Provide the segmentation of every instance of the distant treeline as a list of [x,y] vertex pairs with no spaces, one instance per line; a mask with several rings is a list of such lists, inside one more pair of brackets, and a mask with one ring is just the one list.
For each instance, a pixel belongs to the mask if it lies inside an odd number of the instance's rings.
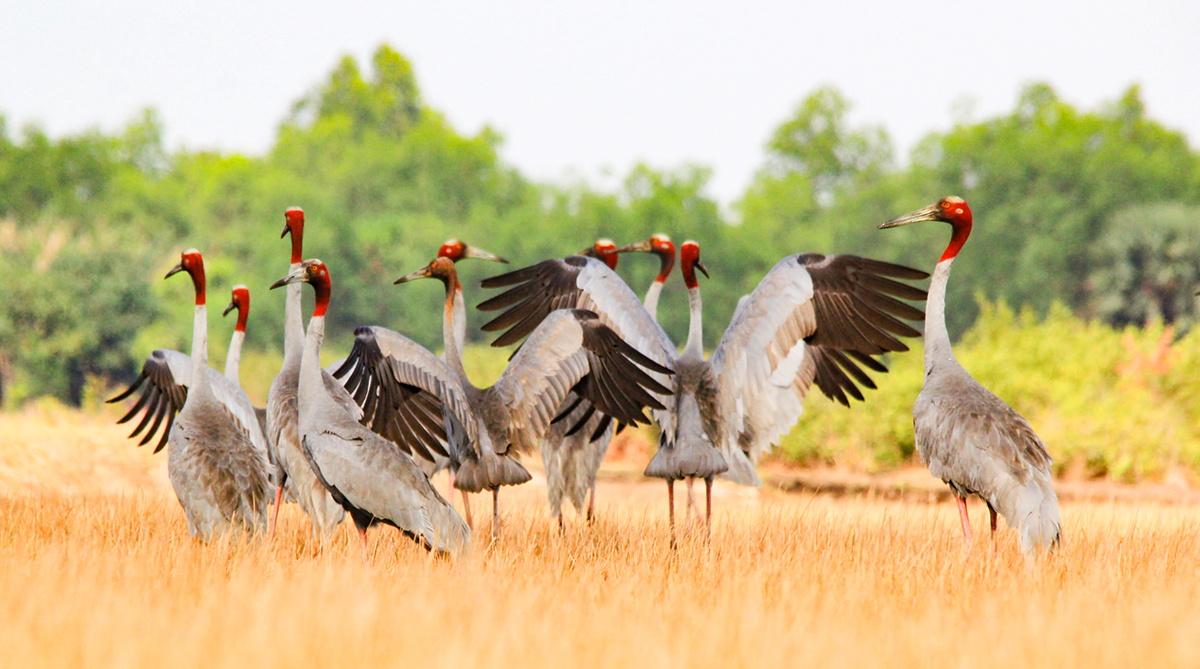
[[[1058,99],[1051,87],[1036,83],[1021,90],[1013,112],[927,136],[901,166],[885,129],[848,125],[849,102],[832,86],[815,90],[778,128],[765,148],[764,164],[730,216],[705,192],[710,171],[701,166],[633,167],[618,192],[602,192],[586,184],[536,184],[499,159],[500,133],[489,128],[465,137],[423,102],[410,62],[386,45],[373,56],[369,76],[349,56],[294,106],[266,156],[165,150],[160,118],[150,109],[115,136],[94,132],[53,139],[36,126],[13,132],[0,116],[0,256],[7,271],[0,297],[0,388],[5,406],[46,394],[77,404],[89,377],[127,381],[153,347],[187,348],[190,336],[190,283],[160,280],[183,248],[194,246],[206,253],[211,306],[222,307],[232,285],[245,282],[253,292],[248,347],[281,348],[282,298],[265,288],[288,269],[288,243],[279,239],[285,207],[299,205],[307,212],[306,256],[325,259],[335,279],[330,328],[334,346],[345,344],[357,324],[385,324],[437,349],[440,345],[440,290],[433,284],[393,287],[392,280],[428,261],[445,238],[458,237],[522,264],[577,251],[603,235],[623,244],[659,232],[700,241],[712,279],[704,283],[707,345],[714,346],[736,303],[782,255],[798,252],[857,253],[931,268],[947,235],[932,225],[903,234],[878,233],[874,225],[951,193],[967,197],[977,218],[971,243],[958,262],[950,297],[952,330],[962,333],[979,313],[975,293],[1044,313],[1059,302],[1079,316],[1121,325],[1159,319],[1187,328],[1196,312],[1193,296],[1200,277],[1200,157],[1183,135],[1148,119],[1136,85],[1100,110],[1081,111]],[[667,330],[681,338],[686,329],[686,304],[674,283],[659,308]],[[658,267],[650,257],[626,257],[620,271],[640,293]],[[474,280],[498,270],[494,264],[462,263],[471,304],[484,297]],[[232,323],[210,319],[212,356],[219,361]]]

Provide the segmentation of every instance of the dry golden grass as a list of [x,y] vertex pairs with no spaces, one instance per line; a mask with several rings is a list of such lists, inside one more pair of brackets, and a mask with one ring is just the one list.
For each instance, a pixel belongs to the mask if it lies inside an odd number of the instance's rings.
[[[123,492],[10,484],[0,495],[0,666],[527,666],[746,667],[811,665],[959,667],[1074,666],[1200,666],[1200,544],[1195,531],[1200,509],[1192,505],[1071,503],[1063,506],[1065,545],[1032,569],[1019,557],[1011,531],[1002,531],[995,548],[983,532],[983,507],[972,507],[979,539],[971,552],[963,553],[953,504],[922,504],[762,492],[718,486],[712,541],[688,525],[675,552],[669,549],[662,484],[602,484],[599,521],[591,528],[571,518],[564,535],[550,525],[538,481],[503,494],[504,525],[501,541],[489,546],[487,520],[477,527],[475,554],[460,563],[432,558],[389,528],[372,530],[369,565],[348,526],[324,549],[310,538],[307,522],[294,507],[285,508],[275,540],[200,545],[187,536],[182,511],[160,481]],[[8,416],[0,442],[13,439],[20,422],[43,420]],[[491,505],[476,495],[475,515],[486,519]],[[46,462],[81,462],[90,457],[80,450],[78,457],[47,457]],[[146,457],[125,444],[135,472]],[[96,443],[87,445],[103,459],[118,457]]]

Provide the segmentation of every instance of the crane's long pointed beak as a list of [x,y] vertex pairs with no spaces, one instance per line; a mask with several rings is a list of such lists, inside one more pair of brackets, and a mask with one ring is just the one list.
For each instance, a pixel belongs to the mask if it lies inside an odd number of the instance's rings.
[[237,304],[235,301],[231,301],[229,305],[222,311],[222,316],[226,316],[229,313],[237,308]]
[[710,278],[705,266],[701,260],[697,259],[694,264],[694,267],[702,272],[706,278]]
[[429,278],[431,274],[430,268],[427,266],[402,277],[396,280],[393,284],[399,284],[423,278]]
[[631,244],[617,248],[613,251],[614,253],[637,252],[648,252],[652,251],[651,240],[644,240],[644,241]]
[[285,225],[281,233],[280,237],[281,239],[287,236],[291,230],[291,229],[289,225],[285,223]]
[[307,281],[307,268],[302,265],[274,283],[270,287],[271,290],[294,283]]
[[886,229],[919,222],[940,220],[938,217],[939,212],[938,205],[934,204],[881,224],[878,227],[878,229]]
[[166,274],[164,278],[168,278],[177,273],[185,270],[182,261],[181,261]]
[[508,264],[508,260],[476,247],[467,245],[464,253],[464,257],[469,258],[485,260]]

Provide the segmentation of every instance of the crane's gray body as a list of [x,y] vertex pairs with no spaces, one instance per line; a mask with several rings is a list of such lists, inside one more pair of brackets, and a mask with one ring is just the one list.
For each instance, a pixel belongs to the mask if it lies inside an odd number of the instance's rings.
[[[329,537],[344,518],[344,509],[330,494],[314,473],[301,449],[298,415],[297,390],[304,343],[304,331],[301,313],[302,284],[288,285],[285,306],[285,356],[281,370],[270,386],[267,404],[268,443],[273,447],[272,462],[279,471],[277,478],[283,481],[287,497],[297,502],[312,521],[314,535],[322,539]],[[337,384],[331,377],[327,381]],[[300,264],[293,264],[293,271]]]
[[1005,519],[1009,526],[1017,530],[1022,551],[1028,554],[1039,548],[1053,548],[1060,540],[1061,526],[1057,497],[1052,484],[1050,456],[1028,422],[1007,404],[985,388],[960,365],[953,354],[944,321],[945,289],[953,258],[939,262],[933,275],[926,315],[925,383],[913,407],[917,451],[933,475],[945,481],[960,498],[975,493]]
[[314,317],[310,322],[297,390],[297,400],[301,451],[312,472],[334,499],[349,512],[360,530],[379,522],[392,525],[432,550],[458,555],[466,554],[470,547],[470,530],[459,515],[433,487],[426,475],[409,455],[359,422],[359,417],[348,411],[347,402],[357,408],[347,391],[339,383],[327,384],[318,358],[324,334],[324,317]]
[[711,365],[700,357],[689,354],[685,349],[685,354],[675,362],[676,372],[673,414],[675,418],[674,438],[668,438],[665,432],[660,438],[659,448],[644,472],[646,476],[674,480],[689,478],[706,479],[725,472],[729,467],[718,446],[719,442],[716,381]]
[[265,454],[251,442],[248,425],[239,424],[213,393],[207,365],[206,312],[204,305],[197,305],[194,321],[191,384],[186,399],[168,434],[168,475],[178,499],[185,512],[190,533],[203,541],[209,541],[219,535],[238,528],[254,531],[265,527],[269,502],[269,478]]

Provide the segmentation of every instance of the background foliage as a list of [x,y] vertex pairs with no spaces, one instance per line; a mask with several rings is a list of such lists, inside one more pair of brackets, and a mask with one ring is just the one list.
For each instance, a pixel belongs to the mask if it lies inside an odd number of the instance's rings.
[[[0,259],[11,268],[0,301],[0,397],[5,407],[46,394],[79,405],[90,385],[129,380],[153,347],[188,348],[190,313],[189,282],[160,280],[184,247],[202,249],[209,267],[210,304],[222,307],[228,287],[245,282],[253,292],[248,359],[271,360],[282,346],[281,296],[264,289],[287,270],[288,244],[278,239],[285,207],[301,205],[307,212],[306,256],[323,258],[333,270],[332,348],[345,347],[356,324],[385,324],[437,349],[440,289],[430,282],[395,288],[390,281],[428,261],[443,240],[454,235],[523,264],[577,251],[603,235],[623,244],[659,232],[700,241],[713,279],[704,284],[706,342],[714,346],[735,304],[782,255],[795,252],[857,253],[928,268],[945,242],[946,231],[930,224],[883,234],[874,225],[952,193],[969,199],[978,221],[950,285],[950,322],[956,337],[975,324],[964,344],[988,342],[1041,370],[1052,388],[1074,369],[1084,393],[1015,387],[1009,397],[1061,407],[1082,401],[1097,407],[1132,401],[1116,370],[1123,337],[1152,337],[1170,323],[1183,333],[1195,317],[1194,291],[1200,274],[1200,156],[1182,135],[1148,118],[1136,84],[1097,110],[1077,110],[1043,83],[1026,86],[1010,112],[929,135],[901,162],[884,127],[856,127],[849,122],[850,101],[831,85],[809,93],[766,144],[763,163],[743,197],[726,212],[706,193],[707,167],[635,165],[614,193],[582,183],[535,184],[499,158],[502,135],[491,127],[466,136],[424,102],[410,62],[390,47],[381,46],[366,69],[348,56],[294,105],[266,156],[166,150],[162,121],[152,109],[141,112],[123,131],[52,138],[35,125],[12,130],[0,116]],[[837,439],[811,448],[813,434],[838,432],[823,419],[809,422],[788,441],[791,453],[836,460]],[[673,282],[659,311],[667,330],[681,341],[686,331],[686,302]],[[620,271],[639,292],[656,272],[652,258],[626,256]],[[470,285],[498,268],[473,261],[462,265],[470,303],[485,297]],[[1109,472],[1143,471],[1134,438],[1127,465],[1119,453],[1103,456]],[[889,387],[906,388],[919,355],[900,356]],[[212,358],[221,361],[230,323],[211,320]],[[873,428],[902,439],[907,408],[897,395],[896,425],[881,421]],[[1078,343],[1049,357],[1041,336]],[[1152,392],[1196,394],[1180,378]],[[482,344],[480,314],[472,314],[471,340]],[[881,465],[906,456],[903,450],[870,457]],[[1020,318],[995,305],[981,315],[979,305],[1012,304]],[[881,392],[870,401],[880,411],[891,402]],[[1148,323],[1148,330],[1111,330]]]

